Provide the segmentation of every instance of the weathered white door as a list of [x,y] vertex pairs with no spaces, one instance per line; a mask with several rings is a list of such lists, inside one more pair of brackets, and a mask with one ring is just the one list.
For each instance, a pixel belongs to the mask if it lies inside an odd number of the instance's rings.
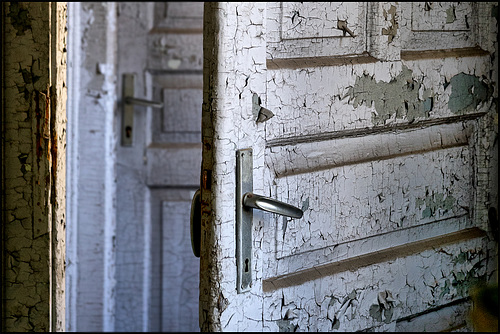
[[[496,138],[498,127],[495,104],[497,68],[496,22],[492,3],[405,3],[234,2],[205,4],[204,18],[204,46],[203,155],[201,185],[202,199],[200,317],[201,330],[310,331],[438,331],[468,327],[469,287],[494,279],[496,250],[488,222],[488,210],[495,212],[498,201],[496,179]],[[239,206],[250,179],[252,193],[297,206],[304,213],[299,219]],[[253,213],[249,231],[238,218]]]
[[[202,50],[203,3],[106,2],[102,3],[70,2],[69,6],[68,31],[68,152],[67,297],[67,331],[195,331],[199,330],[198,311],[199,259],[192,254],[189,229],[190,202],[194,192],[199,186],[201,158]],[[125,104],[126,97],[161,102],[162,108],[154,108],[139,104]]]
[[[190,204],[194,191],[198,188],[201,159],[202,50],[202,27],[203,3],[178,3],[124,2],[117,5],[117,65],[118,91],[123,93],[119,100],[120,110],[117,124],[119,131],[116,172],[117,176],[117,191],[116,195],[117,211],[116,218],[115,331],[199,331],[198,311],[199,259],[192,254],[189,227]],[[126,97],[161,102],[164,107],[154,108],[139,104],[129,104],[132,108],[132,124],[128,118],[123,128],[123,110]],[[124,93],[125,75],[133,78],[133,93],[126,88]]]

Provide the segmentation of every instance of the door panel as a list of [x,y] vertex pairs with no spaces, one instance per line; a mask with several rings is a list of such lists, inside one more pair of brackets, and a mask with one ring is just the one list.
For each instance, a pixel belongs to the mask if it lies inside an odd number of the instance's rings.
[[475,47],[478,41],[479,27],[478,20],[481,16],[485,17],[484,7],[472,2],[435,2],[431,4],[423,2],[419,3],[414,2],[401,4],[403,11],[408,11],[411,15],[402,16],[399,24],[403,38],[402,48],[406,50],[421,50],[444,49]]
[[[469,190],[470,168],[463,168],[467,165],[468,149],[460,147],[440,152],[427,152],[422,154],[371,162],[359,163],[317,172],[304,171],[298,175],[276,179],[272,197],[283,201],[289,198],[295,203],[301,203],[305,213],[302,221],[294,219],[278,219],[276,239],[280,257],[306,252],[354,240],[428,224],[436,220],[454,220],[468,214],[471,201]],[[334,229],[330,226],[334,221]],[[449,179],[454,179],[452,185]]]
[[[463,69],[484,67],[484,57],[455,59],[451,68],[449,59],[396,62],[389,64],[373,63],[355,67],[348,66],[316,67],[314,63],[306,63],[302,60],[302,71],[296,61],[292,68],[286,68],[285,60],[273,60],[269,71],[268,88],[270,92],[268,96],[268,108],[280,115],[280,125],[270,121],[266,125],[266,139],[273,145],[294,141],[318,140],[327,139],[331,137],[354,136],[384,131],[384,126],[399,124],[408,128],[413,122],[418,120],[430,125],[437,122],[442,123],[447,121],[441,118],[476,114],[486,112],[490,104],[484,104],[491,96],[491,88],[476,76],[463,73]],[[476,91],[477,95],[468,97],[460,107],[456,104],[467,92],[467,86],[460,84],[466,80]],[[302,90],[298,87],[314,87],[314,89]],[[281,67],[277,68],[273,64],[282,62]]]
[[[496,110],[492,101],[495,90],[490,77],[496,68],[490,57],[489,31],[479,35],[478,22],[487,9],[472,3],[433,3],[430,8],[409,4],[379,3],[249,3],[205,5],[205,72],[203,116],[203,166],[202,203],[202,233],[201,268],[209,275],[201,280],[201,289],[202,329],[239,331],[244,330],[358,331],[369,330],[448,330],[452,328],[468,328],[469,288],[494,277],[496,252],[487,221],[488,196],[496,197],[495,189],[487,186],[492,170],[488,170],[488,145],[480,138],[494,138],[495,129],[490,123]],[[237,293],[236,229],[235,206],[242,200],[236,197],[236,150],[253,149],[253,190],[258,193],[301,208],[305,214],[299,219],[253,210],[251,280],[250,292]],[[260,123],[255,110],[269,109],[271,117]],[[344,35],[340,25],[345,19],[356,33]],[[439,311],[443,318],[432,324],[426,322]],[[254,107],[253,95],[258,94],[260,107]],[[472,40],[485,42],[479,48]]]
[[[162,202],[162,215],[164,220],[163,245],[169,245],[163,248],[163,279],[162,304],[163,330],[199,330],[198,319],[199,273],[199,265],[193,259],[193,255],[191,247],[190,230],[189,224],[184,224],[181,226],[177,223],[181,221],[185,222],[189,220],[191,201],[166,201]],[[191,198],[195,194],[190,194]]]
[[[271,58],[300,57],[314,57],[336,55],[360,55],[368,49],[365,42],[366,26],[366,6],[361,3],[351,2],[316,2],[312,3],[304,2],[269,2],[267,8],[268,17],[273,19],[267,21],[268,28],[267,43]],[[343,23],[346,25],[344,30],[336,28]]]

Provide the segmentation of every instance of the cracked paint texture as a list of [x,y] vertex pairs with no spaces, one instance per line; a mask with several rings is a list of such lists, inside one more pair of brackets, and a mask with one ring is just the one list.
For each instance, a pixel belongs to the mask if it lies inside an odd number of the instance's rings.
[[412,3],[413,10],[412,13],[413,21],[412,28],[415,30],[438,30],[442,31],[455,30],[470,30],[472,6],[472,3],[468,2],[431,2],[426,3]]
[[[461,54],[455,49],[472,47],[465,36],[476,36],[469,30],[441,45],[429,45],[418,39],[433,34],[445,40],[447,27],[437,26],[424,33],[412,26],[412,19],[421,14],[422,28],[432,23],[427,15],[437,7],[406,9],[413,4],[384,3],[350,11],[346,20],[358,27],[363,26],[356,15],[367,10],[367,40],[352,47],[358,37],[336,37],[345,47],[332,51],[326,39],[317,42],[309,36],[334,25],[334,18],[313,16],[313,5],[288,4],[281,7],[273,3],[265,8],[266,24],[257,37],[246,30],[256,28],[241,15],[253,5],[224,5],[214,9],[213,23],[205,36],[209,37],[216,31],[222,32],[216,52],[205,45],[207,57],[203,62],[211,68],[205,88],[203,119],[215,136],[211,141],[209,130],[205,132],[204,168],[213,170],[211,189],[203,194],[205,210],[202,251],[202,270],[212,273],[202,284],[207,297],[202,304],[202,329],[285,331],[375,331],[472,329],[467,321],[469,288],[495,279],[497,249],[486,224],[489,190],[486,184],[492,173],[488,168],[491,144],[497,130],[488,122],[496,113],[496,49],[489,44],[493,34],[482,41],[490,54],[467,49]],[[234,189],[234,150],[247,147],[261,150],[260,144],[266,145],[254,161],[254,191],[304,209],[303,219],[295,219],[254,211],[252,290],[238,295],[235,288]],[[468,3],[442,9],[435,17],[459,28],[475,5]],[[262,104],[275,115],[261,125],[251,123],[251,95],[246,89],[257,91]],[[261,58],[252,59],[258,65],[253,72],[246,55],[249,47],[257,53],[266,37],[269,68],[261,68]],[[288,38],[303,35],[311,47],[306,51],[299,40],[292,51],[290,39],[280,39],[280,28]],[[326,55],[346,59],[328,66],[314,61]],[[257,82],[254,71],[266,73],[265,92]],[[366,62],[361,50],[369,50],[381,58]],[[445,56],[436,56],[436,48],[445,47]],[[233,45],[226,40],[226,35],[234,39]],[[484,7],[476,16],[483,18]]]
[[473,48],[480,45],[482,49],[487,49],[485,44],[493,40],[484,38],[490,31],[489,22],[493,22],[489,17],[493,3],[461,2],[430,2],[399,3],[398,8],[399,13],[409,13],[405,15],[399,15],[399,36],[395,38],[400,39],[401,45],[405,50],[420,50],[425,52],[429,50],[448,50],[462,48]]
[[[467,214],[471,199],[468,192],[470,168],[467,161],[468,151],[463,148],[446,150],[447,155],[430,152],[422,155],[346,166],[323,171],[305,173],[276,179],[276,199],[297,203],[309,198],[309,206],[301,220],[292,219],[288,221],[285,236],[276,235],[278,253],[282,256],[318,249],[329,245],[405,228],[426,224],[435,219],[451,219],[448,223],[452,225],[457,223],[454,218]],[[353,219],[360,223],[353,224]],[[332,223],[334,228],[329,228]]]
[[[470,240],[458,248],[454,246],[446,246],[438,249],[444,257],[435,257],[433,249],[420,254],[378,264],[369,268],[363,268],[316,280],[292,288],[281,290],[265,301],[265,308],[282,310],[281,317],[286,320],[287,327],[310,331],[337,331],[380,330],[397,331],[399,326],[403,326],[406,320],[397,320],[408,314],[417,314],[431,306],[447,305],[451,300],[459,300],[467,296],[469,287],[486,280],[491,273],[491,266],[484,251],[488,241],[484,240],[479,243]],[[466,253],[468,260],[459,264],[456,259]],[[282,324],[283,320],[276,320],[276,325]],[[439,323],[435,323],[434,330],[439,329]],[[431,330],[433,324],[428,324],[428,330]],[[418,316],[412,320],[418,323]],[[468,276],[468,281],[461,278]],[[466,316],[462,312],[461,317]]]
[[339,55],[359,54],[367,50],[364,41],[366,34],[366,7],[360,3],[340,2],[317,2],[313,3],[303,2],[269,2],[266,9],[267,14],[267,21],[266,38],[268,51],[271,58],[304,57],[317,57],[328,56],[332,54]]
[[3,49],[5,84],[3,88],[4,102],[3,128],[4,134],[3,149],[4,177],[2,181],[2,195],[4,199],[3,224],[3,305],[2,330],[7,331],[64,331],[64,307],[65,211],[65,110],[66,94],[65,81],[66,5],[62,3],[22,3],[1,3],[5,14]]
[[[372,116],[372,121],[374,125],[382,125],[395,113],[394,118],[406,118],[411,122],[420,117],[428,117],[429,113],[432,109],[432,99],[429,90],[420,90],[421,85],[413,80],[411,71],[407,68],[403,67],[400,74],[387,83],[377,82],[372,78],[365,75],[357,79],[353,87],[347,93],[355,108],[360,104],[364,102],[368,105],[374,105],[376,111]],[[421,94],[421,99],[418,98]]]
[[[484,111],[492,106],[491,85],[473,73],[475,68],[487,72],[488,62],[487,57],[453,59],[448,58],[406,62],[393,62],[384,65],[378,63],[355,66],[341,66],[293,70],[272,71],[269,76],[268,85],[271,92],[279,92],[281,88],[291,90],[291,94],[269,94],[267,107],[280,117],[283,123],[268,122],[266,129],[266,137],[270,139],[295,136],[316,135],[324,132],[361,129],[373,126],[408,123],[416,121]],[[464,96],[464,92],[476,89],[477,97]],[[340,76],[346,80],[344,86],[337,80]],[[303,118],[299,125],[295,120],[299,117]],[[469,78],[465,82],[461,77]],[[453,80],[453,86],[449,83]]]

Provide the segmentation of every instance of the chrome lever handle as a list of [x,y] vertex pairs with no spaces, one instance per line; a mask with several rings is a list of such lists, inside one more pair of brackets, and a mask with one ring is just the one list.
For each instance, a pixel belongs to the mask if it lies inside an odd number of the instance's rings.
[[296,207],[286,203],[267,197],[248,192],[244,194],[242,201],[243,201],[243,206],[253,208],[294,218],[301,218],[303,215],[303,211]]
[[157,108],[161,108],[163,107],[163,103],[161,102],[154,101],[136,98],[130,97],[126,97],[125,99],[125,103],[128,104],[134,104],[148,107]]

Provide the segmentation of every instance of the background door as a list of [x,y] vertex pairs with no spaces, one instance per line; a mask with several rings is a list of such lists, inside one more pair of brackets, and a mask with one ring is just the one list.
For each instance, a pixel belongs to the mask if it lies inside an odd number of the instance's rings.
[[[468,327],[469,290],[480,282],[495,281],[497,249],[488,219],[488,211],[496,212],[498,201],[496,179],[497,162],[496,79],[496,23],[493,4],[481,3],[210,3],[205,6],[202,196],[201,299],[202,330],[341,331],[441,331]],[[252,148],[253,192],[288,203],[305,211],[302,219],[291,218],[254,209],[248,265],[243,271],[252,278],[247,290],[241,291],[237,248],[239,244],[237,219],[239,152]]]
[[[118,42],[118,92],[123,90],[122,74],[133,74],[135,78],[135,97],[163,102],[163,108],[156,109],[135,105],[132,146],[118,146],[117,156],[116,311],[116,330],[128,330],[144,323],[143,330],[199,330],[198,309],[199,260],[192,254],[189,227],[189,219],[191,199],[198,186],[201,161],[202,46],[202,28],[203,4],[178,2],[160,3],[138,3],[119,3],[117,20]],[[145,312],[137,312],[138,305]]]
[[[70,3],[69,31],[70,93],[69,174],[68,277],[68,330],[89,331],[198,331],[199,259],[194,256],[191,248],[189,219],[191,198],[198,187],[201,162],[202,40],[203,3],[182,2],[154,3],[150,2]],[[133,104],[133,120],[127,132],[122,129],[124,102],[123,86],[124,74],[133,78],[133,98],[163,102],[162,109]],[[130,145],[122,145],[123,134],[128,132]]]

